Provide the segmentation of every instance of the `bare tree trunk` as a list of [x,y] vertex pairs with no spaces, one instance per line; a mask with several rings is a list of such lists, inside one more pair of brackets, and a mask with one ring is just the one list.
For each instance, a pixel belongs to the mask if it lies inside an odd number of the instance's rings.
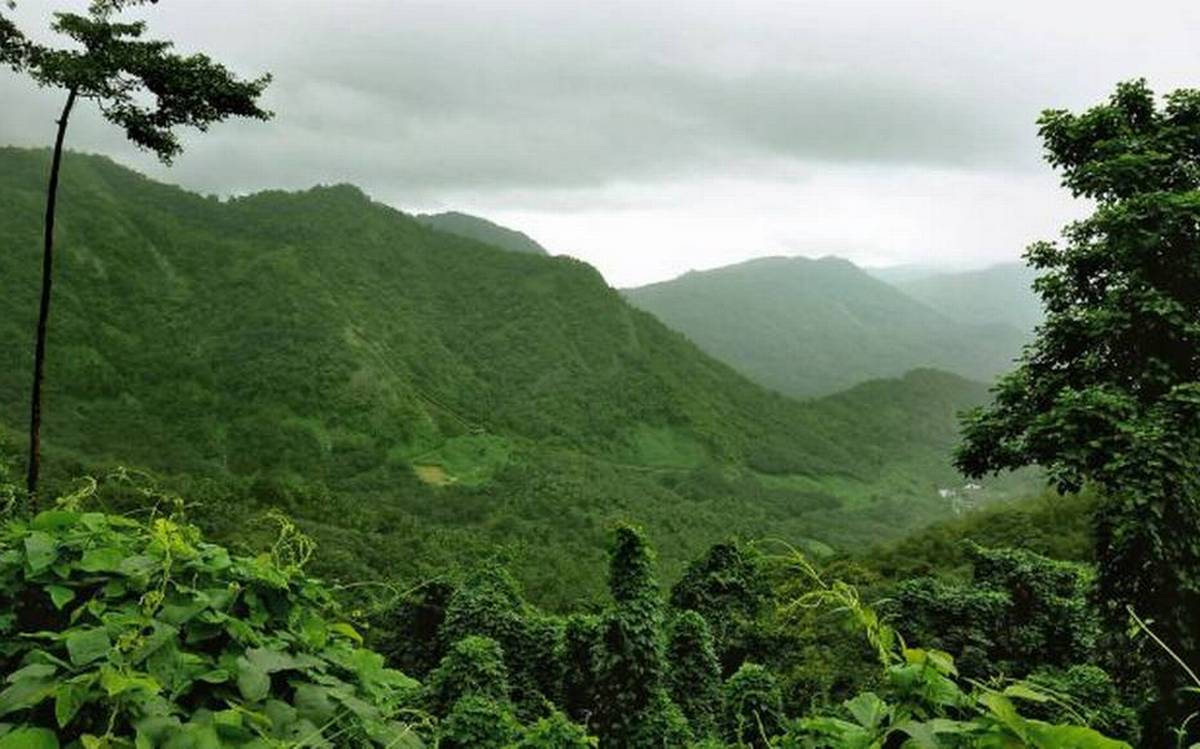
[[43,383],[47,332],[53,276],[53,241],[57,193],[64,140],[69,117],[76,98],[76,91],[71,88],[57,125],[57,131],[48,186],[44,231],[42,281],[39,314],[37,324],[32,393],[27,488],[31,502],[36,502],[41,454],[42,387]]

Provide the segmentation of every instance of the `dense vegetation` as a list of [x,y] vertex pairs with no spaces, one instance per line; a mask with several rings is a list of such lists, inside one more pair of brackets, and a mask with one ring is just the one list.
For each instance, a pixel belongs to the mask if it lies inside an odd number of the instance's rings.
[[[321,543],[315,568],[345,580],[426,575],[505,543],[521,578],[540,602],[564,603],[600,589],[604,527],[618,518],[637,519],[662,549],[668,574],[730,533],[777,536],[811,548],[849,548],[885,540],[950,514],[952,507],[936,490],[961,484],[946,458],[956,438],[955,412],[985,400],[984,387],[928,369],[805,404],[772,395],[707,357],[649,316],[627,306],[591,268],[573,260],[505,252],[428,228],[343,186],[296,194],[268,193],[222,202],[152,182],[101,158],[69,154],[63,169],[58,300],[49,360],[47,442],[52,473],[62,478],[123,463],[160,472],[199,504],[194,519],[224,542],[255,541],[255,516],[281,506]],[[22,422],[45,152],[4,149],[0,159],[0,259],[0,422],[14,430]],[[1029,483],[1008,479],[989,483],[981,497],[1003,496]]]
[[[105,116],[165,159],[179,150],[173,126],[209,124],[230,113],[266,117],[253,103],[267,80],[240,82],[203,55],[181,58],[112,17],[139,0],[96,0],[87,17],[60,13],[55,26],[82,47],[55,51],[27,41],[0,13],[0,62],[69,90],[52,159],[49,208],[40,220],[45,152],[0,150],[0,743],[0,749],[283,749],[342,746],[465,749],[890,749],[1195,747],[1198,584],[1200,425],[1200,91],[1177,91],[1160,104],[1142,81],[1121,85],[1109,102],[1079,115],[1049,110],[1040,121],[1048,156],[1074,194],[1096,201],[1097,212],[1027,253],[1047,317],[990,402],[973,382],[929,368],[804,402],[758,387],[625,301],[585,264],[510,245],[518,237],[461,215],[444,231],[375,203],[348,185],[219,201],[152,182],[99,158],[69,154],[62,182],[63,289],[49,366],[51,487],[37,484],[39,392],[35,375],[29,490],[15,486],[25,356],[20,341],[38,317],[35,372],[42,369],[62,136],[75,96],[100,100]],[[804,311],[791,297],[873,331],[870,340],[929,362],[960,355],[986,369],[994,338],[956,324],[841,262],[769,260],[686,278],[656,291],[693,287],[683,308],[711,311],[732,298],[751,328],[705,323],[728,343],[771,332],[745,363],[794,334],[771,326]],[[971,404],[955,466],[971,477],[1038,466],[1060,494],[980,507],[1032,477],[962,487],[946,459],[956,411]],[[37,236],[44,231],[41,308],[31,304]],[[838,338],[846,369],[871,347]],[[906,323],[928,327],[934,342],[906,336]],[[661,570],[650,537],[672,552]]]
[[[1054,749],[1128,746],[1069,723],[1083,718],[1117,735],[1133,736],[1137,726],[1104,671],[1067,665],[1091,646],[1091,620],[1074,590],[1062,590],[1061,576],[1085,579],[1083,570],[1027,554],[980,552],[989,565],[976,573],[987,585],[935,593],[915,607],[937,631],[961,611],[960,599],[1015,603],[1017,592],[1039,603],[1011,609],[1018,620],[993,620],[988,631],[1001,647],[1021,647],[1026,670],[1040,654],[1055,652],[1060,660],[1019,681],[989,675],[986,661],[975,659],[976,680],[962,679],[948,652],[907,648],[845,582],[829,582],[800,554],[766,555],[740,544],[720,544],[692,565],[666,601],[655,581],[655,560],[640,531],[616,527],[609,547],[608,597],[590,612],[559,618],[525,603],[518,585],[501,566],[483,565],[455,579],[376,599],[369,622],[338,604],[338,595],[304,571],[312,543],[283,518],[267,552],[240,557],[206,541],[178,514],[184,502],[121,477],[102,484],[92,481],[34,517],[20,513],[20,501],[6,504],[0,539],[0,667],[7,675],[0,697],[0,747],[6,749],[356,746],[534,749],[605,747],[841,747],[936,741],[938,746],[1024,745]],[[133,490],[153,509],[142,519],[93,511],[108,492]],[[1051,624],[1065,606],[1074,613],[1077,650],[1047,650],[1039,639],[1056,636]],[[841,647],[833,653],[810,648],[817,632]],[[0,482],[3,495],[17,501],[24,493]],[[377,649],[364,647],[363,630]]]
[[1048,314],[1015,370],[1000,380],[993,404],[969,414],[956,463],[968,474],[976,475],[1030,465],[1041,465],[1062,492],[1093,485],[1101,499],[1096,513],[1099,596],[1113,628],[1139,613],[1150,619],[1178,655],[1168,659],[1166,650],[1146,652],[1135,667],[1152,680],[1157,694],[1154,739],[1165,741],[1168,727],[1191,720],[1194,700],[1180,689],[1194,687],[1173,661],[1192,663],[1200,656],[1196,625],[1200,612],[1200,492],[1196,470],[1200,463],[1200,191],[1200,90],[1176,90],[1160,104],[1143,80],[1119,85],[1109,101],[1080,114],[1052,109],[1039,120],[1048,160],[1062,171],[1064,187],[1097,203],[1094,214],[1067,227],[1062,243],[1040,242],[1028,248],[1027,259],[1040,273],[1035,285]]
[[817,260],[802,258],[764,258],[710,271],[691,272],[674,280],[625,291],[626,298],[686,335],[710,355],[733,366],[761,384],[795,397],[824,395],[874,377],[893,377],[918,366],[933,366],[986,382],[1008,369],[1028,335],[1028,329],[1013,327],[1002,318],[979,321],[953,311],[928,307],[844,260],[830,257]]
[[450,211],[436,214],[420,214],[415,216],[416,220],[425,225],[438,230],[475,240],[485,244],[516,252],[523,252],[540,255],[550,254],[544,247],[522,232],[504,227],[482,218],[459,212]]

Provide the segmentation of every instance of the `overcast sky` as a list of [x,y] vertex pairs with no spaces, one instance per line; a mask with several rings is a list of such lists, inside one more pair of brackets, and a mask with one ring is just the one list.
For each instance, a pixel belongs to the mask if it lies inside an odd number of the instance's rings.
[[[1046,107],[1081,108],[1106,97],[1116,81],[1145,76],[1158,91],[1200,84],[1200,4],[1197,0],[1085,1],[738,0],[653,2],[458,0],[165,0],[138,13],[185,51],[204,50],[246,76],[268,71],[276,77],[265,100],[278,115],[271,123],[229,123],[187,140],[187,152],[168,170],[123,143],[122,136],[86,109],[71,126],[70,146],[103,153],[161,179],[217,194],[348,181],[403,211],[464,210],[528,232],[552,251],[577,256],[597,266],[615,286],[635,285],[767,254],[840,255],[865,265],[926,263],[959,268],[1017,259],[1030,240],[1054,237],[1063,222],[1080,213],[1041,160],[1034,119]],[[47,145],[61,97],[0,70],[0,144]],[[85,6],[83,1],[18,0],[16,17],[26,32],[43,32],[51,9]]]

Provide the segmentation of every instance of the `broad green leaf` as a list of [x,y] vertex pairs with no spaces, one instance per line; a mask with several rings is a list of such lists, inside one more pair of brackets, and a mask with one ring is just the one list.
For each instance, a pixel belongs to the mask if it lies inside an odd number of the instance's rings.
[[1007,696],[1042,703],[1050,701],[1050,697],[1042,692],[1023,682],[1019,682],[1009,686],[1004,689],[1003,694]]
[[162,687],[150,675],[134,673],[124,673],[106,665],[102,665],[100,671],[100,683],[109,697],[113,697],[130,692],[141,691],[152,693],[157,693]]
[[105,628],[96,628],[72,632],[66,639],[66,646],[71,663],[75,666],[83,666],[105,657],[111,647],[111,642]]
[[57,610],[61,610],[71,601],[75,598],[75,592],[70,588],[59,585],[48,585],[46,590],[50,597],[53,604]]
[[873,693],[867,692],[846,701],[844,705],[858,723],[866,728],[873,729],[877,728],[888,714],[889,709],[886,703]]
[[46,533],[39,531],[35,531],[26,536],[24,543],[26,562],[32,572],[37,573],[51,566],[57,558],[57,544],[53,537]]
[[1108,738],[1092,729],[1078,726],[1061,726],[1051,725],[1038,721],[1027,721],[1028,736],[1036,746],[1053,748],[1062,747],[1072,749],[1130,749],[1129,743]]
[[31,679],[44,678],[52,676],[57,672],[57,668],[53,665],[45,663],[34,663],[17,670],[8,675],[4,680],[8,683],[14,683],[26,679]]
[[20,727],[0,738],[0,749],[59,749],[60,745],[54,733],[43,728]]
[[60,729],[66,727],[85,703],[90,690],[89,685],[84,683],[68,683],[60,684],[55,693],[55,715],[57,723]]
[[345,636],[353,640],[359,645],[363,645],[364,641],[362,637],[353,626],[345,622],[338,622],[328,626],[331,631]]
[[75,525],[81,518],[80,513],[60,510],[49,510],[39,513],[30,523],[30,528],[39,531],[57,531]]
[[936,737],[932,726],[928,724],[909,721],[897,725],[896,729],[908,735],[911,739],[905,743],[905,748],[910,746],[914,749],[939,749],[943,746]]
[[270,690],[270,678],[266,670],[244,657],[239,657],[237,661],[238,670],[237,681],[238,688],[244,699],[251,702],[257,702],[266,698]]
[[107,572],[117,572],[125,555],[121,550],[108,546],[86,550],[78,566],[82,571],[90,573]]
[[17,679],[7,688],[0,693],[0,716],[35,706],[39,704],[53,694],[57,686],[57,682],[51,678],[43,676]]

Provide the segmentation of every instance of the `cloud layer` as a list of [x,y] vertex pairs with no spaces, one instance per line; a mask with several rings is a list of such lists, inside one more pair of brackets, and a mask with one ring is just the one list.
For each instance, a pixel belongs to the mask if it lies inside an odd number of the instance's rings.
[[[203,50],[249,76],[268,70],[276,76],[266,103],[279,115],[270,123],[231,123],[188,141],[189,150],[169,174],[129,148],[93,114],[81,115],[70,135],[75,147],[98,151],[198,190],[221,193],[349,180],[402,209],[460,208],[512,223],[551,247],[592,261],[616,284],[640,283],[764,253],[843,254],[863,262],[975,263],[1016,257],[1023,245],[1079,210],[1057,192],[1055,177],[1039,164],[1034,119],[1044,106],[1081,107],[1105,96],[1115,81],[1145,75],[1160,89],[1200,84],[1200,7],[1186,0],[1139,3],[1136,14],[1118,4],[825,0],[821,2],[667,2],[296,0],[169,0],[142,11],[153,32],[176,40],[183,50]],[[0,72],[0,143],[47,143],[58,96]],[[57,2],[19,0],[17,16],[24,29],[42,29]]]

